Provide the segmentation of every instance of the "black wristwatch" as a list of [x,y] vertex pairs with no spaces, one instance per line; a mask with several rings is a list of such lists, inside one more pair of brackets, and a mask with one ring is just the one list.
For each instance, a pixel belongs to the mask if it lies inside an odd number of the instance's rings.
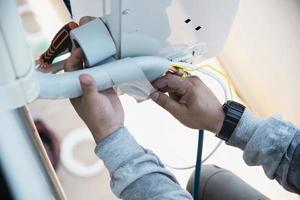
[[232,101],[228,101],[223,105],[223,109],[225,116],[223,123],[223,125],[219,133],[215,135],[217,136],[217,137],[223,140],[228,141],[234,131],[240,120],[245,110],[245,106],[242,105],[242,104]]

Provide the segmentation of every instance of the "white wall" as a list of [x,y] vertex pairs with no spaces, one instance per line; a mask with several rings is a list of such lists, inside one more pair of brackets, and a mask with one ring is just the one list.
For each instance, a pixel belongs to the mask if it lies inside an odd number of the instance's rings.
[[241,0],[239,10],[229,38],[226,46],[219,58],[222,63],[233,80],[234,84],[242,98],[253,110],[261,115],[266,116],[277,113],[281,113],[287,119],[295,123],[300,126],[300,62],[300,0]]

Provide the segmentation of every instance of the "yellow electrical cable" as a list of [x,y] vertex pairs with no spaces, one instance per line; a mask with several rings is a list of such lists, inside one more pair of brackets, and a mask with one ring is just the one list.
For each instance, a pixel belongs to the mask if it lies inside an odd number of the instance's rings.
[[[214,71],[221,76],[227,81],[230,94],[231,98],[233,97],[232,87],[231,83],[229,79],[226,75],[226,74],[222,72],[218,69],[217,68],[212,66],[212,65],[207,64],[200,66],[196,66],[195,68],[191,68],[184,66],[174,64],[173,66],[172,64],[173,67],[181,69],[187,72],[199,71],[200,69],[205,68],[209,68]],[[185,76],[184,78],[186,78]]]

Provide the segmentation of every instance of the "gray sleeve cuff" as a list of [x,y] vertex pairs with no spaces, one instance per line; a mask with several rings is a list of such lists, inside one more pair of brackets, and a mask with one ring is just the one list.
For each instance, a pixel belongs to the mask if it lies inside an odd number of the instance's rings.
[[299,193],[300,184],[299,183],[299,152],[300,152],[299,148],[300,142],[299,129],[294,126],[290,123],[281,119],[279,116],[265,119],[261,119],[253,116],[250,111],[246,110],[234,132],[228,142],[226,143],[244,150],[243,158],[247,165],[254,166],[262,166],[267,176],[271,179],[275,179],[285,188],[290,191],[297,192]]
[[297,129],[291,124],[282,120],[278,117],[273,117],[265,119],[261,119],[254,116],[249,112],[251,111],[246,110],[241,119],[239,123],[231,137],[228,141],[227,144],[237,147],[244,150],[243,158],[247,165],[254,166],[261,165],[263,168],[267,176],[271,179],[281,177],[281,184],[283,179],[285,179],[287,175],[287,171],[289,167],[291,158],[284,160],[283,158],[287,155],[287,151],[289,148],[294,150],[295,149],[291,143],[293,140],[295,133]]
[[104,163],[110,174],[113,174],[116,169],[131,158],[138,154],[144,153],[144,149],[137,143],[131,134],[129,134],[128,130],[125,128],[121,128],[116,131],[107,137],[98,144],[95,149],[95,152],[99,158],[103,160]]
[[237,147],[243,150],[252,136],[255,132],[255,131],[258,127],[263,121],[263,119],[256,117],[247,109],[246,109],[243,114],[237,126],[232,135],[226,143],[226,144]]
[[[118,197],[124,199],[154,199],[153,197],[161,195],[165,196],[169,196],[172,194],[166,194],[162,191],[180,191],[179,193],[187,197],[187,193],[179,187],[175,177],[166,169],[164,167],[162,163],[157,156],[150,151],[143,148],[138,144],[126,128],[120,128],[102,141],[96,146],[95,152],[100,159],[102,159],[110,174],[111,179],[110,184],[113,193]],[[160,188],[157,188],[157,181],[161,183]],[[154,181],[156,184],[152,184]],[[126,195],[129,198],[125,198]],[[184,198],[187,199],[191,198]]]

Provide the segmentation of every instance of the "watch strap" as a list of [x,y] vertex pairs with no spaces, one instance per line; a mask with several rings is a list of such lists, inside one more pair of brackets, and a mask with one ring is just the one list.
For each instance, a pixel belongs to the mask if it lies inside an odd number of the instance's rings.
[[228,141],[238,124],[244,112],[245,108],[243,105],[234,101],[228,101],[223,105],[223,109],[225,116],[223,123],[223,125],[220,131],[216,136],[221,139],[227,141]]

